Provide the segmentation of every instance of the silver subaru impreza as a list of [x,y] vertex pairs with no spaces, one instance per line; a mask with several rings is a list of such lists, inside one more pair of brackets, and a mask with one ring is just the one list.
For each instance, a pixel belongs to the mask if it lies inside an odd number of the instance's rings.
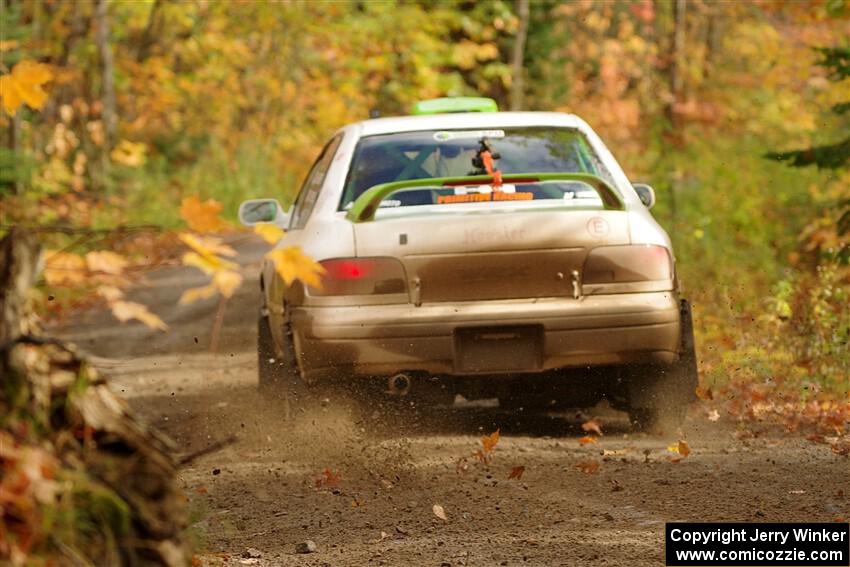
[[434,395],[499,398],[499,406],[517,409],[592,405],[605,396],[613,407],[626,411],[637,428],[651,427],[664,415],[680,419],[695,393],[697,374],[690,306],[680,295],[671,240],[649,212],[656,198],[650,186],[631,183],[603,142],[583,120],[570,114],[539,112],[497,112],[491,99],[447,99],[422,101],[411,116],[366,120],[340,128],[324,147],[288,212],[274,198],[243,202],[238,215],[245,225],[271,221],[288,231],[278,247],[297,245],[326,269],[321,286],[285,285],[270,263],[261,270],[263,308],[258,322],[259,386],[283,394],[290,404],[298,404],[300,392],[322,385],[382,384],[380,390],[396,396]]

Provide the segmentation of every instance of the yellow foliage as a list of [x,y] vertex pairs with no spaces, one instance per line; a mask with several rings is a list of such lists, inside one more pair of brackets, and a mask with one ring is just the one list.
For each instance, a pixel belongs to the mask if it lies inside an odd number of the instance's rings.
[[113,314],[119,321],[124,322],[135,319],[141,322],[149,328],[165,331],[168,327],[158,316],[150,312],[146,306],[138,303],[120,300],[110,302],[110,307]]
[[285,231],[273,224],[269,223],[259,223],[254,226],[254,232],[265,240],[268,244],[276,244],[285,235]]
[[147,148],[144,143],[135,143],[127,140],[123,140],[109,153],[112,160],[123,165],[131,167],[140,167],[146,162],[146,152]]
[[187,223],[191,229],[201,233],[218,231],[228,226],[226,222],[219,217],[222,209],[222,204],[212,198],[202,203],[197,195],[193,195],[182,200],[180,211],[180,215]]
[[281,249],[274,250],[266,254],[266,258],[270,259],[274,264],[276,271],[284,281],[286,285],[290,285],[297,279],[309,286],[321,288],[321,277],[326,271],[322,266],[304,254],[298,246],[291,246]]
[[41,86],[52,79],[53,75],[51,70],[47,65],[29,60],[22,60],[14,67],[10,73],[0,77],[0,96],[4,110],[10,115],[14,115],[22,104],[26,104],[36,110],[42,108],[47,98],[47,94]]
[[86,266],[90,272],[98,272],[113,275],[120,275],[128,263],[126,259],[122,256],[113,252],[107,251],[94,251],[86,254],[85,257]]
[[87,264],[85,259],[81,256],[75,254],[57,251],[48,251],[45,256],[45,263],[44,276],[47,284],[52,286],[63,285],[71,285],[78,284],[84,281],[87,276]]

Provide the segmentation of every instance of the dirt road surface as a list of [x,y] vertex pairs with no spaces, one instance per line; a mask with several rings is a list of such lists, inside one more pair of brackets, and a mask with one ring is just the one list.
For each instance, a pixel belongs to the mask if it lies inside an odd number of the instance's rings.
[[[630,433],[624,416],[603,406],[559,415],[515,415],[490,407],[409,408],[387,412],[381,405],[336,400],[299,414],[294,424],[281,422],[279,404],[256,393],[255,328],[258,301],[257,282],[249,280],[222,311],[217,298],[184,307],[176,304],[183,289],[205,283],[198,270],[174,267],[152,272],[130,298],[147,304],[171,326],[169,333],[155,333],[135,324],[121,325],[99,310],[81,313],[60,330],[94,355],[114,385],[149,422],[169,434],[186,456],[235,434],[236,442],[185,465],[180,476],[192,509],[192,531],[201,565],[321,566],[372,565],[472,566],[529,565],[663,565],[663,529],[667,521],[828,521],[850,517],[850,460],[804,438],[764,425],[708,420],[709,407],[695,404],[682,431],[659,437]],[[236,240],[242,261],[255,273],[264,247],[251,239]],[[472,455],[481,447],[480,437],[501,431],[488,466]],[[605,434],[595,443],[581,444],[583,421],[596,416]],[[686,439],[692,453],[678,462],[667,446]],[[224,313],[217,352],[210,349],[213,319]],[[315,552],[298,554],[295,547],[308,539],[315,543]],[[515,467],[525,467],[520,478],[507,479]],[[444,519],[435,514],[435,504],[443,509]]]

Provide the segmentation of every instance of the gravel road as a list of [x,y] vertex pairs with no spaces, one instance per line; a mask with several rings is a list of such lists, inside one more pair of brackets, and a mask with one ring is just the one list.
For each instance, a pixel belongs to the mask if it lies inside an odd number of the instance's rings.
[[[236,442],[192,461],[179,475],[191,505],[199,565],[323,566],[370,565],[460,566],[539,565],[663,565],[663,528],[667,521],[828,521],[850,517],[850,461],[823,446],[767,425],[708,420],[711,407],[695,403],[683,429],[661,437],[630,433],[625,416],[604,406],[555,415],[515,415],[491,407],[395,408],[337,398],[300,413],[294,423],[281,422],[279,405],[256,393],[255,319],[258,297],[256,280],[249,280],[222,311],[216,299],[181,308],[176,302],[183,289],[205,283],[197,270],[176,267],[157,270],[129,296],[152,307],[172,327],[168,333],[155,333],[136,325],[120,325],[100,310],[78,314],[59,331],[99,357],[98,363],[141,415],[175,439],[183,454],[191,454],[233,435]],[[256,271],[264,247],[249,238],[235,242],[248,269]],[[480,438],[497,430],[502,434],[486,465],[472,454],[482,448]],[[582,444],[582,423],[594,416],[604,431],[595,443]],[[210,350],[212,321],[223,312],[224,322],[216,353]],[[684,439],[692,452],[682,459],[667,447]],[[316,551],[301,555],[295,548],[310,539]]]

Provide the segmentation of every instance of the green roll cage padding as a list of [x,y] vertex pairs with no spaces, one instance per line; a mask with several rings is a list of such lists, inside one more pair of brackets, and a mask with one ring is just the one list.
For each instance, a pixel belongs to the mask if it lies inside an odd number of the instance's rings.
[[[346,216],[347,219],[355,223],[373,221],[381,202],[392,193],[404,189],[440,186],[439,187],[480,184],[492,184],[494,177],[487,175],[477,175],[475,176],[435,178],[396,181],[373,186],[361,194],[353,203]],[[623,199],[607,181],[595,175],[584,173],[524,173],[522,174],[507,174],[502,177],[504,183],[518,184],[551,181],[580,181],[586,183],[598,193],[606,210],[625,210]]]

